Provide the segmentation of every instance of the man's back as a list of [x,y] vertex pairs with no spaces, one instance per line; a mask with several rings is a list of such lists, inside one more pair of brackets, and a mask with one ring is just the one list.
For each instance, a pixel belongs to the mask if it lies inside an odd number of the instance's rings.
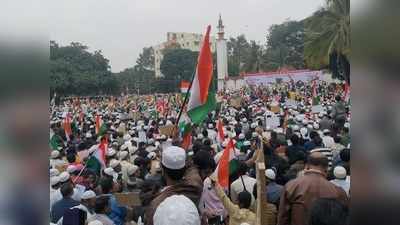
[[79,205],[80,203],[70,198],[64,198],[59,201],[55,203],[54,204],[51,210],[51,220],[53,223],[57,223],[59,219],[63,216],[65,210],[66,210],[75,206]]
[[347,197],[345,191],[331,183],[317,171],[307,171],[304,176],[298,178],[287,183],[281,197],[278,218],[278,225],[303,225],[307,224],[307,220],[310,208],[313,201],[319,198],[331,198],[336,199],[347,205]]
[[[244,190],[243,184],[241,179],[240,177],[233,182],[232,181],[231,188],[231,194],[232,202],[237,203],[238,201],[238,194]],[[242,177],[245,185],[246,190],[251,193],[252,193],[253,188],[256,183],[256,179],[253,178],[247,175],[243,175]],[[254,196],[252,194],[252,206],[255,200]]]

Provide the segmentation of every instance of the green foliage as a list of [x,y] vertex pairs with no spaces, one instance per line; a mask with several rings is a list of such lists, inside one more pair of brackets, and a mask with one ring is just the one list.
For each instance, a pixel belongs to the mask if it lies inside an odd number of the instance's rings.
[[148,47],[148,48],[145,47],[140,55],[136,62],[136,66],[137,70],[142,71],[147,70],[151,72],[154,72],[154,51],[152,47]]
[[304,26],[302,22],[294,21],[286,21],[285,23],[272,25],[269,29],[267,37],[266,50],[263,52],[261,66],[262,69],[267,71],[276,70],[282,67],[287,67],[291,68],[300,69],[304,68],[304,61],[303,57],[304,47]]
[[304,52],[307,65],[312,68],[319,69],[328,67],[336,76],[340,75],[349,82],[349,60],[348,62],[350,51],[350,0],[327,0],[326,6],[314,13],[315,14],[305,20],[306,28],[305,50]]
[[185,49],[181,49],[177,48],[178,49],[170,49],[165,52],[163,59],[160,66],[161,71],[164,77],[165,82],[170,84],[168,90],[174,91],[178,91],[180,81],[183,80],[191,81],[197,65],[198,52],[193,52],[189,50]]
[[110,94],[115,93],[118,89],[118,85],[114,75],[111,73],[108,59],[103,56],[101,51],[96,51],[92,53],[88,51],[88,47],[78,42],[73,42],[68,46],[61,47],[54,41],[50,41],[50,69],[51,73],[50,78],[50,91],[51,93],[55,92],[60,95],[83,95],[106,94]]

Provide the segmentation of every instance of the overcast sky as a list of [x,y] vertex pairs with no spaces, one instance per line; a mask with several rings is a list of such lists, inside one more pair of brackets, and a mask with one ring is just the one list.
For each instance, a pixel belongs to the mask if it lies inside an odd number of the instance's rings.
[[134,65],[137,58],[143,47],[152,46],[165,41],[167,32],[186,32],[203,33],[208,24],[212,24],[212,32],[214,36],[219,13],[221,13],[226,29],[226,36],[236,36],[242,33],[246,35],[247,39],[254,40],[265,43],[265,35],[270,25],[281,23],[287,19],[299,20],[308,16],[323,5],[324,0],[64,0],[60,1],[48,0],[42,0],[41,3],[51,2],[55,9],[51,9],[49,21],[50,38],[64,45],[68,44],[73,41],[78,41],[89,46],[91,51],[102,50],[105,57],[109,59],[113,73]]

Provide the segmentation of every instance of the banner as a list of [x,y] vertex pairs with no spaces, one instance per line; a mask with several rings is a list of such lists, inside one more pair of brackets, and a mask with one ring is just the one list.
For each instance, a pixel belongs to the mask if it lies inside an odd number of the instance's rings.
[[292,70],[294,71],[276,72],[262,73],[248,74],[244,75],[244,79],[248,85],[267,85],[272,83],[276,83],[277,81],[290,82],[295,82],[299,81],[308,82],[314,79],[321,79],[322,77],[322,71],[300,70]]

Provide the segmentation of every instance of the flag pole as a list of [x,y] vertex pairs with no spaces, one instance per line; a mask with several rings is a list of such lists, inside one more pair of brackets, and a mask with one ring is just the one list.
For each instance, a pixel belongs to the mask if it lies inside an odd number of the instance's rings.
[[[185,95],[185,97],[183,102],[180,108],[180,110],[177,118],[176,125],[178,126],[179,121],[182,115],[185,104],[186,105],[190,91],[192,87],[193,82],[195,75],[196,74],[193,74],[189,87]],[[197,66],[196,69],[197,71]]]

